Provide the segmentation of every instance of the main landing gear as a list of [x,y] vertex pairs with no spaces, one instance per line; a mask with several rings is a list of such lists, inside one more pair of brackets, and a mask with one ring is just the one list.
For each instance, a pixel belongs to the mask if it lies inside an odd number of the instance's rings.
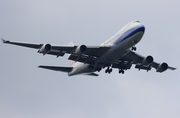
[[[102,67],[98,66],[96,68],[92,65],[89,65],[90,70],[91,69],[95,69],[93,70],[100,72],[102,69]],[[110,74],[112,71],[113,70],[111,66],[109,66],[105,69],[105,73],[106,73]],[[118,70],[119,74],[124,74],[126,69],[120,68],[119,67],[119,72]]]
[[[109,75],[112,71],[112,68],[111,67],[107,67],[107,70],[106,68],[105,73],[109,73]],[[125,73],[124,69],[119,69],[119,74],[124,74]]]
[[109,75],[112,71],[112,68],[108,67],[105,71],[105,73],[109,73]]
[[124,70],[122,69],[120,69],[119,72],[120,75],[121,73],[124,74]]
[[99,73],[100,72],[102,68],[101,67],[97,67],[96,69]]
[[94,69],[94,70],[99,72],[103,69],[100,67],[96,67],[93,65],[89,65],[89,69]]

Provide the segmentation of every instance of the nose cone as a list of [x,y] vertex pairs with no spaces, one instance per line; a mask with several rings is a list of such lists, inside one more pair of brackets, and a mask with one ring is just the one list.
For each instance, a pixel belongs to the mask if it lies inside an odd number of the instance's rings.
[[145,27],[140,21],[136,20],[134,21],[132,21],[133,26],[137,29],[136,30],[140,31],[138,32],[143,32],[144,34],[145,30]]
[[140,23],[139,26],[139,31],[142,31],[144,34],[145,30],[145,26],[144,25]]

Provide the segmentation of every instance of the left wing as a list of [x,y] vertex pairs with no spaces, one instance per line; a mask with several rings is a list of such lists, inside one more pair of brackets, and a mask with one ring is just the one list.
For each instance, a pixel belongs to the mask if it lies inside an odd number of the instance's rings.
[[105,47],[99,46],[87,46],[83,45],[79,46],[67,45],[58,45],[42,44],[34,44],[30,43],[14,42],[2,39],[3,43],[16,45],[30,48],[37,49],[38,49],[38,52],[44,54],[44,55],[47,54],[54,55],[58,57],[59,56],[64,56],[65,53],[72,54],[72,56],[76,56],[81,54],[91,57],[89,56],[97,57],[101,56],[104,53],[108,50],[109,50],[110,47],[109,46]]
[[176,68],[169,66],[168,65],[168,64],[164,62],[165,63],[158,63],[154,61],[152,56],[149,56],[145,57],[137,53],[130,51],[129,52],[129,53],[121,59],[119,59],[125,61],[130,62],[132,62],[130,63],[135,64],[135,68],[140,69],[138,70],[143,69],[148,71],[151,70],[152,67],[156,69],[157,72],[163,72],[168,69],[173,70],[177,69]]

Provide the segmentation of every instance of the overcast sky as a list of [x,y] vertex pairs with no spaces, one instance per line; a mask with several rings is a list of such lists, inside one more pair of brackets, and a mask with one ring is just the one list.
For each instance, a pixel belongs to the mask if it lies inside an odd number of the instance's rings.
[[[0,43],[0,117],[3,118],[58,118],[78,118],[82,117],[87,118],[180,118],[180,80],[179,69],[172,71],[169,70],[163,73],[156,73],[154,69],[151,72],[139,71],[133,67],[122,75],[115,70],[110,74],[105,74],[103,69],[100,73],[100,77],[78,76],[68,77],[66,73],[52,71],[37,68],[38,65],[70,66],[66,56],[57,58],[53,56],[38,54],[36,50]],[[62,45],[67,44],[71,41],[78,45],[84,44],[87,45],[98,45],[116,33],[119,29],[132,20],[139,20],[145,25],[146,29],[144,37],[137,46],[137,52],[145,56],[152,55],[157,62],[166,62],[170,65],[179,68],[180,66],[179,57],[180,44],[179,27],[180,25],[179,0],[167,0],[163,1],[151,0],[108,0],[54,0],[0,0],[0,37],[8,40],[25,42],[58,44]]]

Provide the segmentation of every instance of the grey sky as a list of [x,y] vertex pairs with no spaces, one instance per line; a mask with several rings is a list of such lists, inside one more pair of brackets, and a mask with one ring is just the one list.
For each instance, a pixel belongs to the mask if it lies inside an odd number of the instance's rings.
[[[37,50],[29,49],[0,43],[0,117],[5,118],[37,118],[41,117],[48,118],[50,117],[55,118],[63,117],[64,118],[77,118],[81,117],[92,118],[119,118],[117,117],[126,118],[179,118],[180,116],[180,90],[179,69],[175,71],[167,71],[161,74],[156,73],[154,69],[151,72],[139,71],[133,67],[123,75],[119,75],[116,69],[110,74],[105,74],[103,69],[99,77],[77,76],[69,77],[64,73],[45,70],[37,68],[38,65],[48,65],[69,66],[69,62],[67,56],[58,58],[47,55],[43,56],[37,53]],[[145,25],[146,29],[145,35],[141,41],[137,46],[137,52],[145,56],[152,55],[157,62],[166,62],[170,65],[179,68],[180,65],[179,58],[179,23],[180,19],[179,8],[179,0],[168,0],[164,1],[150,0],[145,1],[141,0],[136,1],[128,0],[123,1],[117,0],[113,0],[109,1],[105,0],[78,0],[74,1],[60,0],[25,0],[0,0],[0,37],[11,40],[16,41],[40,43],[61,44],[67,44],[71,41],[78,45],[82,44],[91,45],[99,45],[114,34],[127,23],[133,20],[139,20]]]

